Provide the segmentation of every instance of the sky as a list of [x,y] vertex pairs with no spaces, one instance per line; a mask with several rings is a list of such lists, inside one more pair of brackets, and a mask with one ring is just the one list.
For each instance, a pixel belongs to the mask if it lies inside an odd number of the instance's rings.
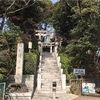
[[54,3],[58,1],[59,0],[50,0]]

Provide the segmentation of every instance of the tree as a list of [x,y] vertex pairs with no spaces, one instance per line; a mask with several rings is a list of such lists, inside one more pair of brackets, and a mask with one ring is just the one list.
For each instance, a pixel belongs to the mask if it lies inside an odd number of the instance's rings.
[[[96,61],[96,53],[98,46],[99,48],[100,42],[100,22],[100,4],[98,0],[97,1],[91,0],[75,0],[77,1],[71,0],[60,0],[60,1],[56,3],[54,8],[53,10],[54,12],[52,18],[52,22],[56,30],[59,34],[61,36],[67,39],[66,44],[65,53],[69,58],[71,61],[71,65],[72,63],[73,68],[85,68],[87,73],[92,77],[93,73],[91,76],[90,70],[94,72],[94,74],[98,73],[99,72],[97,68]],[[87,52],[90,51],[90,53]]]
[[[100,20],[100,18],[99,13],[100,13],[99,9],[99,5],[97,1],[91,0],[90,1],[89,3],[89,0],[83,0],[81,4],[81,11],[80,15],[78,12],[80,11],[75,7],[72,8],[72,10],[76,13],[74,14],[73,15],[73,20],[76,20],[76,24],[74,28],[72,30],[71,28],[71,33],[72,39],[67,47],[67,54],[68,52],[70,56],[73,57],[72,60],[72,64],[76,67],[81,68],[85,68],[86,70],[89,74],[88,75],[92,73],[89,73],[89,72],[90,70],[94,72],[96,74],[98,71],[96,65],[96,51],[98,47],[100,44],[100,36],[99,32],[100,34],[99,26],[100,28],[100,23],[98,23]],[[90,53],[87,53],[87,51],[90,51]],[[90,75],[90,76],[94,77],[92,76],[93,75]]]
[[72,19],[72,16],[73,12],[71,11],[71,7],[66,4],[67,3],[63,1],[65,0],[61,0],[55,4],[53,9],[52,22],[54,27],[59,35],[63,37],[64,40],[68,42],[68,40],[72,39],[71,38],[70,31],[74,25],[74,23]]
[[[20,3],[24,5],[19,8],[16,8],[14,11],[14,7],[16,7],[16,2],[19,2],[16,0],[11,1],[13,0],[7,0],[6,2],[3,0],[0,1],[0,7],[1,5],[0,10],[0,16],[2,21],[1,22],[0,30],[2,30],[4,25],[5,19],[9,16],[7,15],[12,14],[21,10],[25,8],[26,6],[27,8],[27,6],[30,1],[31,0],[26,0],[20,1],[22,2]],[[17,4],[17,6],[18,6],[18,5]]]
[[16,49],[17,43],[22,41],[19,34],[22,34],[22,32],[19,27],[12,25],[14,24],[9,23],[8,26],[9,24],[9,30],[8,30],[1,32],[0,30],[0,80],[5,79],[6,81],[6,79],[10,74],[14,74],[15,73],[16,59],[16,54],[17,50],[16,52],[17,47]]

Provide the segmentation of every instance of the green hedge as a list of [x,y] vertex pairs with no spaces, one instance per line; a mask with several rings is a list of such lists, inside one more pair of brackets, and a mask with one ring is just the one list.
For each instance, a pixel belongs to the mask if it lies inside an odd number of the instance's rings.
[[34,67],[36,66],[38,57],[38,53],[36,51],[32,51],[34,52],[25,53],[24,58],[24,70],[23,74],[26,75],[26,74],[29,75],[34,74]]

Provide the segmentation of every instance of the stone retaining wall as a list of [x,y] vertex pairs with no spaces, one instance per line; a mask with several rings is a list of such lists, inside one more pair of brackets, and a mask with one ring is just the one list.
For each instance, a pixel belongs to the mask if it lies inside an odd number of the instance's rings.
[[[29,91],[33,91],[34,83],[34,75],[23,75],[23,81],[21,82],[26,83],[24,84],[28,87]],[[15,76],[14,75],[10,75],[9,78],[8,85],[10,83],[14,83],[15,81],[15,77],[14,79]]]
[[[25,83],[25,84],[28,88],[29,92],[21,93],[9,93],[9,94],[11,98],[11,100],[31,100],[32,94],[33,94],[34,82],[34,75],[23,75],[23,81],[21,82]],[[15,76],[14,75],[10,75],[9,78],[8,84],[13,83],[15,83]]]

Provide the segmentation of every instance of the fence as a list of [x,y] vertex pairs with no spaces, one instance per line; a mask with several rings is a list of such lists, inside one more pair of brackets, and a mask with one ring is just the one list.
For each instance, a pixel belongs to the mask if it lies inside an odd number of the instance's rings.
[[5,90],[5,83],[0,83],[0,100],[4,100]]
[[81,94],[82,88],[82,83],[95,83],[96,88],[100,88],[100,78],[93,78],[91,79],[71,79],[70,82],[71,88],[71,92],[77,94]]

